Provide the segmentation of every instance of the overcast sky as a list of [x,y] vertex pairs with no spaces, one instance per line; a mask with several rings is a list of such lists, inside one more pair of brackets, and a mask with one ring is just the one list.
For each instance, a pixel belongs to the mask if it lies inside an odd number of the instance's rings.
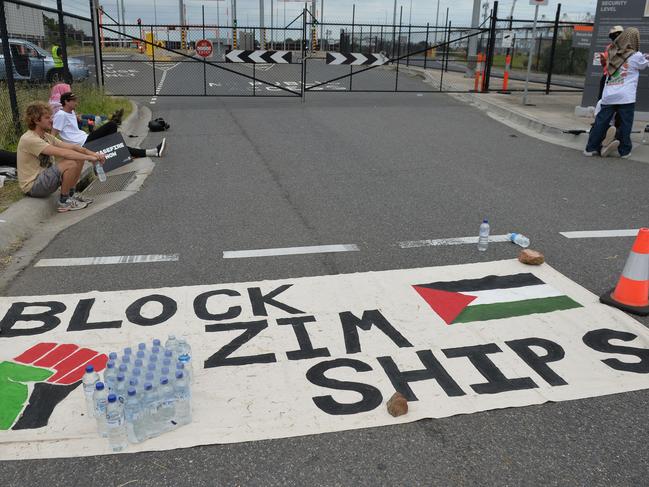
[[[356,3],[356,22],[391,23],[394,1],[387,0],[324,0],[324,22],[350,22],[352,15],[352,5]],[[153,23],[156,17],[159,24],[174,24],[179,22],[179,0],[125,0],[126,19],[127,23],[133,23],[140,17],[144,23]],[[226,25],[227,19],[231,19],[231,0],[185,0],[187,15],[189,24],[201,24],[201,6],[205,5],[206,23],[215,24],[217,19],[217,4],[220,12],[220,24]],[[411,14],[413,24],[435,23],[437,0],[397,0],[398,9],[403,6],[403,22],[408,23]],[[549,0],[550,6],[540,8],[540,13],[553,19],[558,2],[562,4],[562,11],[567,13],[573,18],[580,18],[587,13],[594,13],[596,0]],[[447,6],[450,10],[450,17],[455,25],[469,25],[474,0],[439,0],[440,14],[440,24],[444,23]],[[259,24],[259,0],[237,0],[237,13],[239,26]],[[273,0],[276,25],[284,25],[284,10],[288,22],[301,12],[304,3],[292,0],[288,2]],[[534,7],[529,5],[530,0],[516,0],[515,18],[533,18]],[[63,0],[65,9],[87,15],[87,0]],[[99,0],[108,14],[117,18],[117,0]],[[514,0],[500,0],[499,5],[500,17],[508,16]],[[271,0],[265,0],[266,24],[270,25]],[[43,0],[44,5],[55,5],[55,0]],[[317,7],[319,12],[321,0],[317,0]],[[494,2],[489,0],[490,9]]]

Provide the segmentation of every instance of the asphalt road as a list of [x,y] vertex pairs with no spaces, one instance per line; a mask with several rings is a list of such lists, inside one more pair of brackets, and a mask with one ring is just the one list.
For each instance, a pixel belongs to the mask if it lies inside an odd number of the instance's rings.
[[[490,261],[516,257],[518,248],[510,244],[493,244],[482,254],[473,245],[400,249],[399,241],[476,235],[482,217],[489,217],[494,235],[517,230],[531,237],[534,247],[544,252],[550,265],[593,292],[600,294],[615,284],[633,241],[629,238],[567,240],[559,231],[638,228],[647,224],[649,165],[632,161],[581,157],[581,153],[529,138],[444,95],[308,93],[305,104],[298,99],[224,98],[159,98],[153,110],[171,123],[168,151],[138,194],[62,232],[37,258],[180,253],[179,262],[85,268],[27,268],[7,290],[15,296],[234,282]],[[501,410],[393,426],[294,438],[146,453],[84,458],[0,463],[2,485],[198,485],[540,485],[644,485],[649,471],[646,451],[648,390],[589,399]],[[359,245],[360,252],[223,260],[222,251],[341,243]],[[144,145],[153,146],[161,137],[152,133]]]

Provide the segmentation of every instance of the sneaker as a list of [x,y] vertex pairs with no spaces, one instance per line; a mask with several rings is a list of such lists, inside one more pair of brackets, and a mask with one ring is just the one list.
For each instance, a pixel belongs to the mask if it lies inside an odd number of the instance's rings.
[[79,201],[73,197],[68,199],[64,202],[59,201],[57,207],[57,212],[64,212],[80,210],[86,208],[88,205],[88,203]]
[[628,154],[619,156],[622,158],[620,159],[629,159],[631,154],[630,153]]
[[615,127],[614,126],[610,126],[607,131],[605,137],[602,142],[602,147],[606,147],[612,143],[615,139],[617,131]]
[[80,202],[90,204],[94,202],[94,199],[86,196],[81,193],[76,193],[71,197],[73,198]]
[[598,155],[598,151],[590,151],[584,150],[583,153],[584,156],[589,157],[595,156]]
[[157,157],[162,157],[164,152],[166,148],[166,138],[163,138],[162,142],[156,147],[157,151]]
[[121,125],[123,116],[124,114],[124,109],[121,108],[116,111],[112,115],[109,120],[117,124],[118,126]]
[[613,142],[608,145],[603,147],[601,151],[601,156],[603,157],[607,157],[617,150],[620,144],[619,140],[614,140]]

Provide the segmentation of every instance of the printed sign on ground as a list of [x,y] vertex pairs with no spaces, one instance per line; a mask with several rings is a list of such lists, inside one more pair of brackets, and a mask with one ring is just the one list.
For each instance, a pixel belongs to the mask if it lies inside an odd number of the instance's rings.
[[[598,298],[546,265],[532,269],[513,260],[465,265],[302,278],[257,282],[64,295],[0,298],[0,460],[109,454],[108,443],[97,436],[95,421],[86,417],[82,390],[78,385],[85,363],[104,368],[107,352],[169,334],[186,335],[194,350],[193,423],[138,445],[131,445],[127,451],[154,450],[295,436],[401,423],[495,409],[599,396],[649,387],[649,330],[620,311],[598,304]],[[394,419],[387,413],[385,403],[397,389],[410,401],[409,414]]]

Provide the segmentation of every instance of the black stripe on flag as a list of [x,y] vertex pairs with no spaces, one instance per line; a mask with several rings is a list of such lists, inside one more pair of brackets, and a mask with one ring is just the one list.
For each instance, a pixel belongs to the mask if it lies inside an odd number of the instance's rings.
[[530,273],[522,273],[505,276],[497,276],[493,275],[478,279],[469,279],[457,281],[438,282],[425,284],[416,285],[420,287],[453,292],[462,292],[481,291],[495,289],[502,289],[545,284],[542,280]]

